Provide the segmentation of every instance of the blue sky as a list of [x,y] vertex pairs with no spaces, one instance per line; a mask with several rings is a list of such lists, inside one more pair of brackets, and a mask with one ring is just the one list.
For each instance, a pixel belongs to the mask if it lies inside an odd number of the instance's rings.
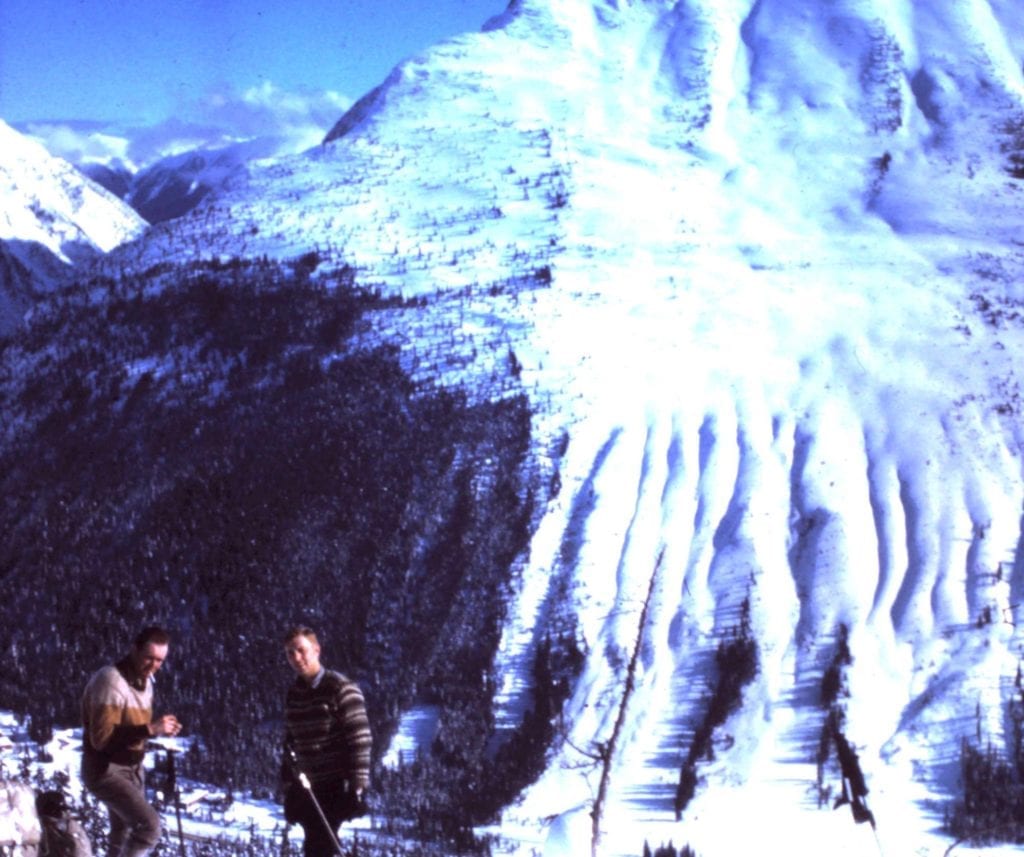
[[333,104],[349,103],[380,82],[400,60],[452,35],[479,30],[484,21],[505,9],[506,0],[278,0],[25,0],[1,0],[0,5],[0,118],[16,126],[35,121],[92,120],[119,126],[153,126],[172,119],[181,122],[210,121],[216,109],[262,92],[264,102],[279,98],[319,100],[322,108],[326,92]]

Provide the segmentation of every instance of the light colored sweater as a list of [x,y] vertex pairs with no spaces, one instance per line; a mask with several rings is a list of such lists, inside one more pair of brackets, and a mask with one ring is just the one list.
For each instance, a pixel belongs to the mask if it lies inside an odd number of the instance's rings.
[[129,661],[125,659],[114,665],[103,667],[92,676],[88,682],[82,698],[83,746],[85,752],[100,756],[109,762],[132,765],[142,761],[149,733],[148,726],[152,718],[153,690],[151,681],[134,679]]

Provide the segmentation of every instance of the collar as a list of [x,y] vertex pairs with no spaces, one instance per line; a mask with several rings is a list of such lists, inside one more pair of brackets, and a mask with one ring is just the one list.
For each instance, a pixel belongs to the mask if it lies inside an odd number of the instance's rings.
[[326,672],[325,668],[322,665],[318,673],[313,678],[308,680],[304,677],[300,677],[300,681],[304,684],[314,689],[318,688]]
[[146,686],[146,679],[138,675],[134,669],[130,655],[123,658],[115,664],[116,668],[130,686],[136,690],[141,691],[145,690]]

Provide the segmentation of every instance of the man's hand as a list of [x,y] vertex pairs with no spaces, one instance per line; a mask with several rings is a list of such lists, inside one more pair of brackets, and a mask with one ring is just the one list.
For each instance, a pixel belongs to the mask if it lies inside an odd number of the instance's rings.
[[179,734],[182,727],[180,723],[173,714],[166,714],[156,720],[151,722],[148,726],[149,732],[151,736],[166,736],[173,737]]

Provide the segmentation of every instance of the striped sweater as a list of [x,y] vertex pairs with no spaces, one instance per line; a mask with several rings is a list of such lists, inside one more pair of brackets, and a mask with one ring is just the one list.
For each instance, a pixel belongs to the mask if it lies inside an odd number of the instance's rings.
[[151,681],[134,677],[129,660],[125,659],[115,665],[107,666],[94,673],[87,684],[82,698],[83,750],[87,755],[114,763],[132,765],[142,761],[149,732],[148,728],[152,715],[153,690]]
[[[299,677],[288,690],[285,709],[286,744],[295,754],[299,769],[307,775],[314,787],[326,787],[345,780],[355,789],[365,789],[368,784],[372,738],[363,695],[359,687],[345,676],[335,671],[323,670],[310,682]],[[282,772],[286,783],[294,778],[286,759]]]

